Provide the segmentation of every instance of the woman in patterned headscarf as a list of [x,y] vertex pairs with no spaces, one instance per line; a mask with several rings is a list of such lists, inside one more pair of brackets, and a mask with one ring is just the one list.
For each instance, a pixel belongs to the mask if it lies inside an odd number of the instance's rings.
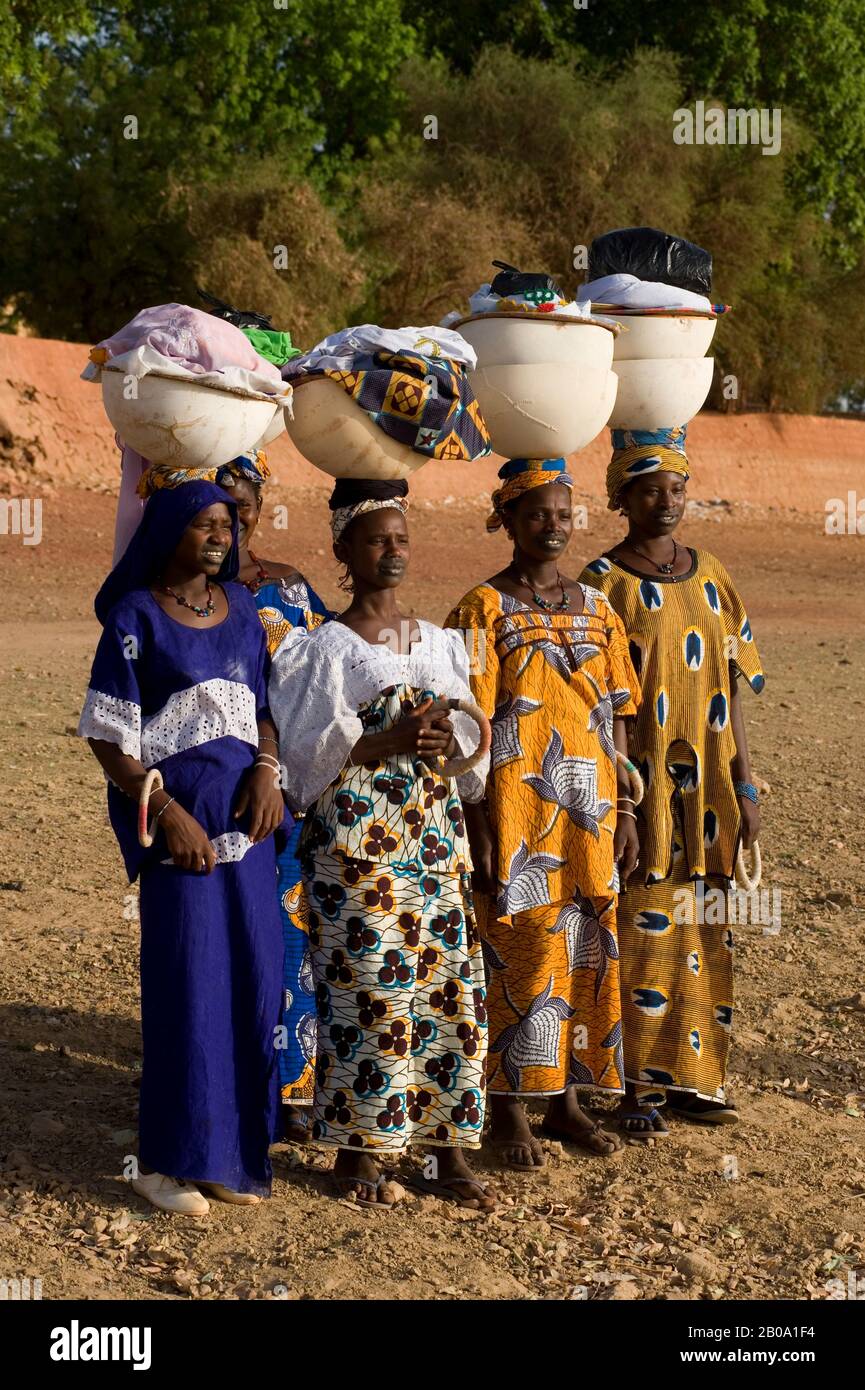
[[629,749],[646,785],[639,812],[640,866],[620,903],[619,923],[625,1068],[630,1100],[623,1108],[622,1127],[635,1138],[649,1138],[668,1129],[657,1107],[666,1103],[669,1112],[703,1124],[731,1124],[739,1118],[724,1093],[733,1001],[732,936],[728,926],[705,907],[705,885],[720,887],[725,903],[740,843],[747,849],[758,834],[759,816],[739,693],[740,677],[758,692],[764,680],[746,611],[731,578],[715,556],[678,543],[674,534],[684,514],[689,473],[684,427],[655,433],[613,431],[614,450],[607,474],[608,506],[628,519],[626,538],[585,568],[582,578],[602,590],[623,621],[643,691],[643,705],[629,727]]
[[492,1116],[492,1140],[506,1165],[524,1171],[544,1166],[541,1143],[532,1133],[520,1098],[541,1096],[548,1100],[543,1132],[607,1157],[621,1144],[578,1104],[582,1091],[619,1095],[623,1090],[616,926],[617,865],[627,874],[637,858],[633,820],[617,814],[617,802],[630,788],[616,755],[625,748],[624,716],[636,713],[638,692],[621,622],[598,590],[562,576],[557,566],[572,534],[571,483],[563,460],[519,460],[504,464],[487,529],[504,528],[514,545],[513,559],[503,570],[465,595],[446,622],[462,630],[472,656],[471,690],[493,724],[492,764],[485,805],[467,808],[478,916],[489,973],[488,1008],[490,1023],[488,1078]]

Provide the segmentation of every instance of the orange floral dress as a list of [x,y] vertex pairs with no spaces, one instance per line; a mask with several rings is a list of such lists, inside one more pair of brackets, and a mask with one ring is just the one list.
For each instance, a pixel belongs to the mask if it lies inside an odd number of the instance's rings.
[[497,842],[498,900],[474,896],[489,975],[489,1039],[488,1084],[491,1092],[552,1096],[572,1085],[618,1093],[623,1087],[622,1041],[615,911],[619,884],[613,849],[617,788],[613,719],[637,713],[639,690],[621,621],[600,591],[585,585],[583,613],[539,613],[487,584],[472,589],[449,615],[447,626],[462,629],[469,652],[473,695],[492,721],[493,741],[487,799],[490,819]]

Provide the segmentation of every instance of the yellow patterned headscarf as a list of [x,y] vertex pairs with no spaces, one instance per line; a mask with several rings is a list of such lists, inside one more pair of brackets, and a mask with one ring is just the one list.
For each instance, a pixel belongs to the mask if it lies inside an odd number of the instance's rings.
[[137,489],[140,496],[145,497],[162,488],[174,488],[191,481],[208,481],[231,487],[235,479],[246,479],[257,485],[262,483],[271,475],[265,452],[261,450],[251,450],[248,454],[240,456],[229,463],[213,467],[181,468],[171,464],[150,464],[140,478]]
[[687,480],[690,475],[685,449],[686,425],[656,431],[639,431],[611,430],[613,452],[607,471],[608,510],[619,508],[622,490],[637,478],[654,471],[668,471],[677,473]]
[[503,481],[503,485],[492,493],[493,510],[486,521],[486,530],[491,533],[500,529],[504,521],[504,509],[507,504],[530,489],[552,483],[559,483],[569,488],[573,488],[573,480],[567,473],[564,459],[534,459],[518,458],[508,460],[499,470],[498,475]]

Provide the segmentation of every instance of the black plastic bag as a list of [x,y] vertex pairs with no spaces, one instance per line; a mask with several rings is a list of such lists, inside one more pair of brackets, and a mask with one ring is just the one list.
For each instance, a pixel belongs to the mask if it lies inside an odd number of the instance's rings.
[[712,256],[708,251],[683,239],[650,227],[615,229],[594,239],[588,251],[588,280],[593,281],[612,274],[631,274],[640,280],[657,282],[706,296],[711,296]]
[[273,330],[273,324],[271,319],[254,311],[246,311],[237,309],[227,304],[199,287],[196,287],[198,294],[203,301],[210,306],[208,312],[214,316],[227,321],[239,328],[257,328],[267,330]]
[[491,292],[504,298],[533,291],[550,291],[564,299],[563,291],[551,276],[541,273],[523,272],[505,262],[494,260],[492,264],[501,269],[491,284]]

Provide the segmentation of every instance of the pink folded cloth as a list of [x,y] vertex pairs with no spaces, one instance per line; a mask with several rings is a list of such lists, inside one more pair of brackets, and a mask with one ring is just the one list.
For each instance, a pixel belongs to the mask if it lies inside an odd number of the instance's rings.
[[113,358],[145,344],[194,373],[204,373],[234,368],[240,368],[256,372],[274,381],[281,381],[279,368],[256,352],[246,335],[232,323],[178,302],[145,308],[120,330],[97,344]]

